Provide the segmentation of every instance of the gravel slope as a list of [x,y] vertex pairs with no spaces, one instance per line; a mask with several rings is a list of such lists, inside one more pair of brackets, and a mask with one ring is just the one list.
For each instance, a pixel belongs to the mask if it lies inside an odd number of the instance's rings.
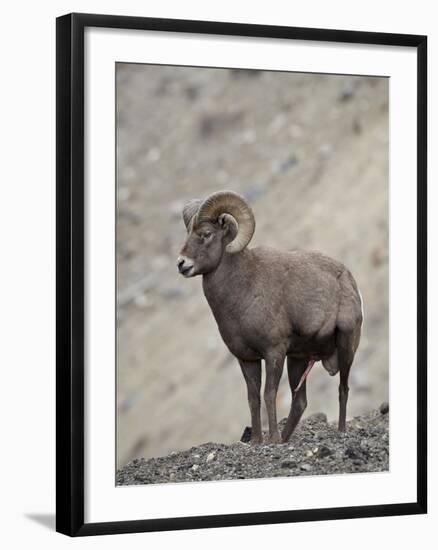
[[[334,423],[328,423],[325,415],[321,413],[314,414],[302,422],[288,443],[276,445],[268,444],[253,446],[242,441],[228,445],[210,442],[181,452],[174,452],[164,457],[148,459],[135,459],[117,471],[117,485],[155,484],[160,483],[282,477],[288,476],[332,474],[385,471],[389,469],[389,420],[388,405],[384,402],[379,410],[354,418],[347,423],[347,433],[339,433]],[[241,439],[246,441],[250,428],[246,428]]]

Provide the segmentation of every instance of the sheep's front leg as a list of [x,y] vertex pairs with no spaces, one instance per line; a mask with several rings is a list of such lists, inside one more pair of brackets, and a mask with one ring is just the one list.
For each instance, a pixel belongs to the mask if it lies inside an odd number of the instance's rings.
[[261,361],[256,361],[252,362],[239,360],[240,365],[247,385],[248,400],[251,416],[251,444],[262,443],[262,436],[260,410],[261,368]]
[[281,441],[277,423],[277,414],[276,405],[277,393],[279,384],[283,370],[285,356],[276,355],[265,358],[266,368],[266,378],[264,396],[268,417],[269,431],[269,443],[277,443]]

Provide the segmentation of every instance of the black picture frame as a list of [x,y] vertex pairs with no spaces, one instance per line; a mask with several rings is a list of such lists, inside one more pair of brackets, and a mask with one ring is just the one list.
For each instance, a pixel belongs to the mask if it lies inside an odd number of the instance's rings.
[[[57,183],[57,294],[56,447],[56,531],[71,536],[77,536],[264,524],[414,514],[424,514],[427,510],[427,309],[427,171],[427,36],[229,23],[73,13],[57,18],[56,71],[57,100],[56,105],[57,129],[56,171]],[[414,502],[365,506],[207,516],[169,518],[99,523],[84,523],[84,199],[84,31],[85,27],[98,27],[254,37],[283,38],[281,39],[415,47],[417,54],[417,303],[417,498]]]

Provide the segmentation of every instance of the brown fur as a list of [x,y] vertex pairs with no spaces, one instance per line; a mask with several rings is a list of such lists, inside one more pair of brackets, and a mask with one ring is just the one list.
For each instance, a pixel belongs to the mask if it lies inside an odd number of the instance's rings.
[[188,276],[203,275],[203,288],[223,340],[233,355],[238,359],[247,384],[252,423],[252,442],[260,442],[262,438],[260,420],[260,397],[261,359],[266,363],[266,380],[264,396],[268,414],[270,441],[280,441],[276,413],[276,396],[285,358],[288,357],[288,373],[293,397],[291,410],[281,438],[288,441],[306,406],[306,381],[297,392],[293,392],[310,359],[320,360],[331,375],[340,372],[339,399],[340,403],[339,430],[345,430],[346,405],[348,396],[348,374],[359,343],[362,320],[361,299],[354,279],[344,265],[318,252],[296,250],[287,252],[261,247],[243,250],[235,254],[226,253],[225,248],[235,238],[238,228],[233,218],[227,214],[219,220],[197,224],[195,216],[190,224],[188,237],[181,251],[180,271]]

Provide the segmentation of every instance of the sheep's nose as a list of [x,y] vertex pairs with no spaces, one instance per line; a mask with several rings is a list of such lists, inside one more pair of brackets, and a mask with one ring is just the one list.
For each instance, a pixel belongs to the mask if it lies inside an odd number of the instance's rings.
[[177,263],[177,267],[179,272],[181,273],[183,272],[185,260],[182,258],[178,258]]

